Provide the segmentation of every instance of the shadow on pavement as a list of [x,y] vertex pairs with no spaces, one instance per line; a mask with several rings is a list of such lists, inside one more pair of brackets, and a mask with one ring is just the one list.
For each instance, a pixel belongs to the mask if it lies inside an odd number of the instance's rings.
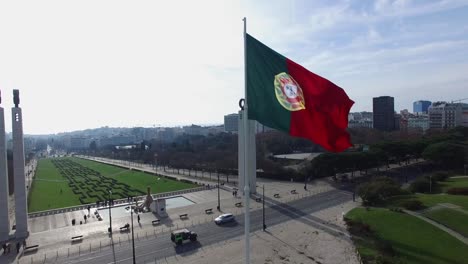
[[224,228],[231,228],[236,227],[240,224],[235,220],[230,222],[217,225],[218,226]]
[[181,245],[177,245],[175,246],[175,250],[176,254],[178,254],[184,256],[196,253],[196,251],[202,247],[201,243],[198,241],[194,241],[196,242],[187,242]]

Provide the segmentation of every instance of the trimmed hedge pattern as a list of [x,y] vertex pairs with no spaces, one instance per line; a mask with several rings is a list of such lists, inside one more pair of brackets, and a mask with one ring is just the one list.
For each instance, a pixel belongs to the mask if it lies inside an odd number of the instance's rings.
[[95,203],[97,201],[103,201],[108,200],[109,195],[108,190],[112,189],[112,199],[121,199],[137,195],[144,195],[145,193],[139,190],[131,188],[129,185],[120,182],[112,178],[101,175],[101,173],[68,159],[53,159],[52,162],[62,176],[68,180],[68,186],[72,189],[73,193],[79,196],[79,200],[83,204]]

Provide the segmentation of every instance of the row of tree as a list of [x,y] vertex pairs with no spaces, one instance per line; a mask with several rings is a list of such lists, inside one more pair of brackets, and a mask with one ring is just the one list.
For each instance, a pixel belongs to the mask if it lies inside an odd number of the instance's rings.
[[[366,172],[371,168],[379,167],[393,163],[399,163],[422,157],[432,161],[440,167],[453,168],[458,168],[466,162],[467,152],[466,141],[468,137],[468,128],[460,127],[443,133],[431,133],[418,139],[391,141],[382,141],[370,145],[368,151],[359,150],[341,153],[323,153],[314,159],[299,171],[288,169],[283,165],[288,165],[273,158],[274,154],[291,153],[295,151],[304,152],[314,152],[323,151],[320,147],[305,139],[295,138],[283,133],[274,131],[257,135],[256,151],[257,167],[267,177],[281,179],[303,179],[307,177],[327,177],[337,173],[352,172],[358,170]],[[159,140],[144,141],[138,147],[131,149],[117,149],[112,146],[98,147],[94,144],[89,154],[118,159],[130,160],[182,169],[199,170],[218,172],[229,174],[237,174],[238,152],[237,134],[221,133],[220,134],[204,136],[200,135],[181,135],[172,142],[163,142]]]
[[324,153],[313,159],[309,165],[305,167],[304,173],[316,177],[324,177],[337,174],[335,173],[353,172],[357,170],[367,172],[368,169],[388,165],[391,163],[398,163],[407,162],[411,159],[423,158],[431,161],[437,166],[443,169],[457,169],[462,168],[464,164],[468,164],[468,146],[466,142],[468,138],[468,128],[464,127],[458,127],[445,134],[428,137],[423,137],[417,140],[401,141],[389,141],[381,142],[371,145],[368,151],[336,153]]

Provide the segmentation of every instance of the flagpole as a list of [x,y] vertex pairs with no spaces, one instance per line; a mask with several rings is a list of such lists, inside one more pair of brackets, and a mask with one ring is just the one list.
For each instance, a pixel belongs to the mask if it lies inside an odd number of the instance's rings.
[[246,25],[247,21],[246,17],[243,18],[244,24],[244,81],[245,95],[244,100],[243,123],[244,135],[243,139],[244,149],[244,168],[243,166],[244,174],[244,185],[245,223],[245,264],[250,264],[250,214],[249,210],[250,196],[250,184],[248,172],[248,165],[249,161],[248,156],[249,151],[248,150],[249,129],[248,114],[247,86],[247,61],[246,32]]

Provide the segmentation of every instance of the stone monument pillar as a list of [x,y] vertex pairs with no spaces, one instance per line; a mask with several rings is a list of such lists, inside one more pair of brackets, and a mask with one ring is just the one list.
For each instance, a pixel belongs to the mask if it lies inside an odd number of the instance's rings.
[[[0,242],[7,241],[9,238],[10,225],[9,221],[8,204],[9,197],[8,194],[8,182],[6,144],[5,130],[4,115],[4,109],[0,106]],[[0,104],[1,102],[1,93],[0,95]]]
[[25,168],[24,145],[23,138],[22,115],[22,109],[18,106],[20,101],[19,98],[19,90],[13,90],[15,107],[12,108],[12,123],[13,145],[13,158],[14,180],[15,206],[16,208],[15,214],[16,224],[16,232],[15,234],[16,238],[24,238],[28,236],[27,207],[27,197],[25,179]]
[[[249,150],[248,155],[249,160],[248,163],[248,169],[250,189],[251,194],[256,194],[256,141],[255,139],[256,121],[250,120],[249,119],[248,141]],[[238,184],[239,194],[243,194],[244,186],[244,182],[245,178],[243,169],[244,167],[244,146],[243,141],[245,136],[244,131],[243,114],[244,110],[239,111],[238,128]]]

